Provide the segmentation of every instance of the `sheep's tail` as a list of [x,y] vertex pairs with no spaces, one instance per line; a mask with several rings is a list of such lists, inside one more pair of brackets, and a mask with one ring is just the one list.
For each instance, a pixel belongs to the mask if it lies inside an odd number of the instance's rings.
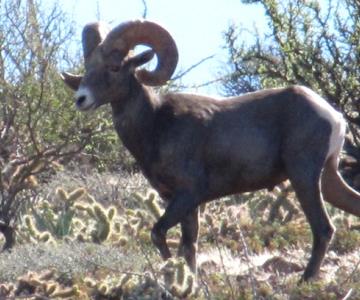
[[324,200],[330,203],[336,207],[341,209],[347,212],[360,217],[360,194],[349,186],[344,180],[340,174],[338,170],[338,160],[337,155],[331,155],[327,160],[323,169],[321,180],[321,184],[322,192]]

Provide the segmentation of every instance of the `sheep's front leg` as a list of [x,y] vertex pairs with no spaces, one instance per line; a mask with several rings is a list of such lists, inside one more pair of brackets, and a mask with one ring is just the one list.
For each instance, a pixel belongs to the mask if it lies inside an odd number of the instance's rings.
[[180,222],[185,221],[188,216],[192,214],[197,209],[198,204],[194,197],[187,193],[180,193],[173,197],[170,201],[168,206],[165,211],[165,212],[154,226],[151,233],[151,237],[154,244],[158,249],[163,259],[165,260],[171,257],[170,251],[166,242],[166,234],[168,230]]
[[181,223],[182,236],[178,251],[178,256],[182,256],[184,257],[192,272],[196,273],[196,259],[197,245],[199,225],[198,218],[198,209],[196,209],[188,215]]

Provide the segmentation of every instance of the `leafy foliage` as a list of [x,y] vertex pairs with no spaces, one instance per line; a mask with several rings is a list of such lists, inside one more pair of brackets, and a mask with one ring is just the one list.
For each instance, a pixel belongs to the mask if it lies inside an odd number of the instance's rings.
[[[22,209],[36,200],[38,182],[57,170],[74,157],[103,168],[107,165],[111,165],[118,156],[118,142],[110,121],[103,117],[104,111],[88,116],[77,113],[72,102],[72,94],[64,85],[58,74],[63,69],[78,69],[79,58],[73,46],[74,34],[74,26],[57,5],[50,9],[45,9],[41,1],[5,1],[0,7],[0,136],[0,230],[5,236],[7,241],[5,248],[13,247],[14,226]],[[106,160],[99,160],[99,152]]]

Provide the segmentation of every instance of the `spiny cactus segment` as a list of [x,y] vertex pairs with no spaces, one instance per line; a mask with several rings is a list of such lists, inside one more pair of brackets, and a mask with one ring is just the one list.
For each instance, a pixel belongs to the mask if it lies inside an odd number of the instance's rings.
[[171,293],[173,295],[179,298],[185,298],[191,295],[194,291],[194,284],[195,280],[194,275],[189,269],[186,264],[185,260],[182,258],[173,258],[168,260],[161,269],[164,279],[165,284],[167,288]]

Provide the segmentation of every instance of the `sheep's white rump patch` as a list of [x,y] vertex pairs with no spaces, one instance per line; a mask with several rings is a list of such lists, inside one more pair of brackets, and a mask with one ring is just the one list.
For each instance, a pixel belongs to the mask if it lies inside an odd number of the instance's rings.
[[307,87],[303,87],[304,92],[309,95],[313,102],[318,108],[318,113],[319,111],[320,116],[330,121],[332,125],[332,130],[329,147],[327,155],[327,159],[334,154],[337,156],[340,152],[343,146],[346,129],[346,123],[341,113],[337,111],[324,99],[316,93]]

